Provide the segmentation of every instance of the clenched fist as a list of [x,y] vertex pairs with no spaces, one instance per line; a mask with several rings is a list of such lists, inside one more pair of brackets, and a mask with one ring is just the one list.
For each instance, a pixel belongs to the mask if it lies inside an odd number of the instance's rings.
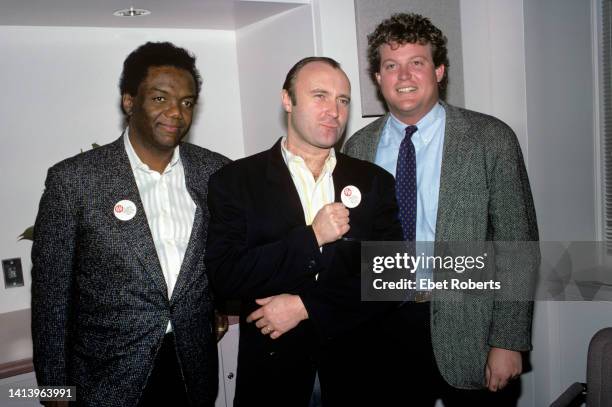
[[319,246],[336,241],[346,234],[350,228],[349,223],[349,210],[341,203],[336,202],[323,206],[316,215],[312,223],[312,226]]

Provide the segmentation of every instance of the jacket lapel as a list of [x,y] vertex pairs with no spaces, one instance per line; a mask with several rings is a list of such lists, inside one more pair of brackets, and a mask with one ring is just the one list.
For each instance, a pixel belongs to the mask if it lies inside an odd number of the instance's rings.
[[[333,172],[334,194],[334,202],[341,202],[341,191],[347,186],[352,184],[351,179],[352,174],[346,164],[345,157],[340,153],[336,153],[337,162]],[[326,266],[330,265],[338,245],[343,240],[340,240],[323,246],[323,261]],[[343,238],[350,238],[353,232],[350,228],[348,232]]]
[[[111,153],[106,161],[109,165],[110,185],[111,185],[110,194],[111,199],[109,213],[115,221],[119,223],[119,227],[124,240],[141,263],[154,282],[158,289],[167,294],[167,286],[164,278],[144,209],[124,145],[123,135],[111,145]],[[136,205],[136,215],[128,221],[122,221],[114,217],[114,205],[124,199],[129,200]]]
[[371,127],[367,135],[364,139],[366,144],[364,146],[364,155],[363,159],[370,162],[374,163],[375,161],[377,149],[381,138],[384,127],[389,117],[389,112],[372,123]]
[[341,193],[345,186],[352,184],[352,175],[346,163],[345,156],[340,153],[336,153],[337,162],[336,166],[333,171],[334,193],[334,202],[341,202]]
[[271,184],[270,195],[264,198],[273,200],[273,205],[279,209],[279,215],[292,225],[305,225],[305,217],[303,208],[296,188],[288,168],[282,156],[281,147],[281,138],[275,144],[268,152],[268,161],[266,179]]
[[180,153],[181,159],[184,169],[186,186],[188,191],[196,206],[194,221],[189,241],[181,266],[180,272],[172,294],[171,302],[176,301],[192,279],[201,272],[203,273],[204,269],[198,271],[197,266],[205,250],[204,246],[207,230],[207,223],[205,219],[208,215],[204,213],[203,202],[205,205],[207,197],[206,193],[199,188],[202,184],[201,177],[201,173],[203,169],[199,169],[200,176],[198,176],[198,170],[195,165],[189,154],[188,148],[181,144]]
[[436,241],[446,241],[447,231],[453,228],[452,223],[454,208],[459,197],[456,185],[462,185],[465,179],[465,173],[470,162],[471,147],[473,142],[470,136],[470,125],[459,110],[445,103],[441,102],[445,109],[446,114],[445,133],[442,162],[439,197],[436,227]]

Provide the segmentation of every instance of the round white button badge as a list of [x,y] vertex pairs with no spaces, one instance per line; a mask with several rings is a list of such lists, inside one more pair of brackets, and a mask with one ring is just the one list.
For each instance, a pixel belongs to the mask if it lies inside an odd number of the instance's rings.
[[136,214],[136,205],[132,201],[128,200],[121,200],[115,204],[113,211],[116,218],[123,221],[127,221],[132,219]]
[[357,187],[352,185],[347,185],[349,186],[344,187],[341,193],[341,200],[344,205],[348,208],[355,208],[360,204],[362,196],[360,191]]

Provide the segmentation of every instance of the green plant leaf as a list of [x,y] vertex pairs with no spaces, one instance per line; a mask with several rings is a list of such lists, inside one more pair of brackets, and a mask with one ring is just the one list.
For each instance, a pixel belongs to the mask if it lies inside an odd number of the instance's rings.
[[33,236],[34,226],[29,226],[31,227],[26,228],[24,232],[18,237],[18,240],[28,240],[32,241],[33,240]]

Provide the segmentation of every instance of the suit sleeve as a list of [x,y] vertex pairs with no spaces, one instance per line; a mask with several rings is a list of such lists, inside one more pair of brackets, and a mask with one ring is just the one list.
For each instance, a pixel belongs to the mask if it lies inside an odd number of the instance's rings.
[[525,351],[531,349],[531,330],[533,311],[533,302],[529,300],[539,265],[540,257],[536,216],[528,178],[519,144],[513,132],[508,127],[504,145],[497,157],[489,183],[490,200],[489,219],[493,233],[496,277],[502,287],[494,302],[492,321],[489,332],[489,345],[510,350]]
[[[348,270],[338,278],[324,284],[318,283],[299,294],[314,325],[321,337],[330,338],[354,328],[375,318],[396,305],[394,302],[367,302],[361,301],[360,247],[358,243],[352,243],[357,245],[354,250],[348,250],[344,255],[355,257],[351,264],[356,270]],[[394,180],[392,176],[385,173],[377,177],[376,186],[373,191],[377,199],[377,205],[373,211],[367,215],[373,220],[372,234],[366,239],[373,241],[402,241],[401,227],[397,215],[398,210],[395,198]],[[352,244],[345,242],[339,241],[334,244],[343,245]]]
[[207,241],[206,258],[207,271],[217,294],[224,299],[254,299],[282,293],[293,292],[308,280],[312,280],[318,272],[321,256],[314,232],[310,226],[297,227],[281,238],[259,245],[251,245],[248,241],[248,225],[246,205],[240,194],[240,188],[232,173],[217,173],[211,176],[209,184],[208,206],[210,213],[209,229]]
[[52,168],[48,172],[45,190],[41,199],[34,229],[34,241],[32,251],[32,302],[31,306],[33,351],[33,359],[38,385],[53,386],[67,385],[66,361],[70,322],[69,317],[72,311],[74,262],[77,222],[76,208],[69,201],[72,195],[63,184],[61,174]]

